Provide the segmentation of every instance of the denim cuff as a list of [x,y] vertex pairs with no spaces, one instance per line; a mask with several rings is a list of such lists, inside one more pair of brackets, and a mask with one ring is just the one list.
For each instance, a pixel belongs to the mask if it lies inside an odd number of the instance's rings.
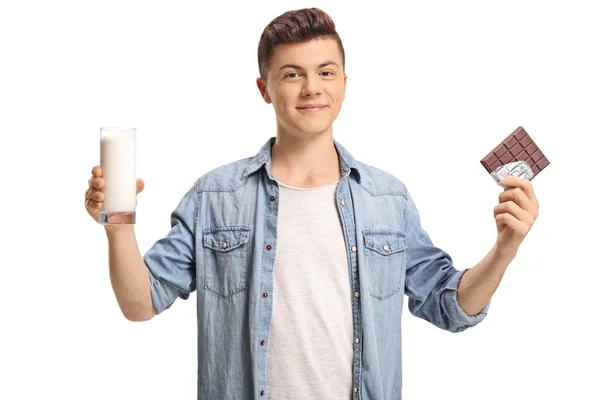
[[150,282],[151,296],[152,302],[157,314],[157,315],[161,313],[165,310],[171,307],[178,295],[178,291],[167,283],[159,281],[152,273],[153,272],[149,271]]
[[490,305],[489,301],[482,310],[477,315],[469,315],[459,306],[457,298],[458,286],[463,275],[468,269],[457,271],[447,282],[442,293],[442,306],[449,319],[452,321],[455,326],[453,331],[459,332],[476,325],[484,319],[487,314]]

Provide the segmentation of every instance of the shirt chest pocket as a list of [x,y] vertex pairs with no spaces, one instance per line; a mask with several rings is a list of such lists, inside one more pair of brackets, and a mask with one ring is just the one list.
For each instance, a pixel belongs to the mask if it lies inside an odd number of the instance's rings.
[[228,297],[247,289],[249,277],[250,263],[250,234],[253,228],[240,226],[227,226],[203,229],[204,276],[205,288],[223,297]]
[[365,247],[364,256],[368,278],[370,295],[375,298],[382,299],[389,297],[403,289],[405,276],[406,260],[406,233],[392,230],[372,229],[370,230],[363,230],[364,246]]

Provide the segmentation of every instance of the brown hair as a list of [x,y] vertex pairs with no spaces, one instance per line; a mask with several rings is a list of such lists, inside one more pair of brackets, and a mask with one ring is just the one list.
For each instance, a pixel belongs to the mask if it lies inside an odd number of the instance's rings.
[[258,47],[258,61],[260,76],[266,83],[268,74],[269,64],[275,47],[280,44],[297,43],[306,42],[315,39],[328,38],[336,40],[342,56],[342,65],[345,70],[345,54],[341,39],[335,29],[335,25],[331,17],[326,13],[318,8],[305,8],[286,12],[275,18],[266,26],[261,35]]

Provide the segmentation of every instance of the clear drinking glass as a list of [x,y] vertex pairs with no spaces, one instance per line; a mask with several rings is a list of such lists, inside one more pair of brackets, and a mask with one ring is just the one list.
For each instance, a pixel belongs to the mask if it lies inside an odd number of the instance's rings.
[[104,195],[99,221],[102,224],[135,224],[136,216],[136,162],[137,144],[135,128],[117,128],[108,127],[100,129],[100,164],[102,168],[105,185],[103,189]]

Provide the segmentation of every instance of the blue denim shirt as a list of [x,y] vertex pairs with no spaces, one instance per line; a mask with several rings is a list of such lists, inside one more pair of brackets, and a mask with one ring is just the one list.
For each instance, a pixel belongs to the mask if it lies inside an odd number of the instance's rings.
[[[187,299],[192,291],[197,291],[198,358],[198,399],[266,399],[266,366],[273,297],[273,271],[277,242],[279,185],[271,173],[271,147],[275,140],[272,136],[256,155],[221,166],[200,177],[183,197],[171,216],[172,228],[167,236],[157,241],[143,257],[150,273],[152,302],[158,314],[169,308],[177,298]],[[401,321],[405,293],[408,298],[410,312],[442,329],[459,332],[477,324],[485,317],[489,304],[476,316],[468,316],[457,303],[457,287],[464,271],[455,270],[450,255],[435,246],[421,226],[419,213],[405,185],[391,174],[355,160],[347,150],[334,140],[340,163],[342,178],[336,192],[337,206],[344,234],[350,278],[354,337],[360,339],[353,344],[353,387],[339,397],[369,400],[401,399],[402,372]]]

